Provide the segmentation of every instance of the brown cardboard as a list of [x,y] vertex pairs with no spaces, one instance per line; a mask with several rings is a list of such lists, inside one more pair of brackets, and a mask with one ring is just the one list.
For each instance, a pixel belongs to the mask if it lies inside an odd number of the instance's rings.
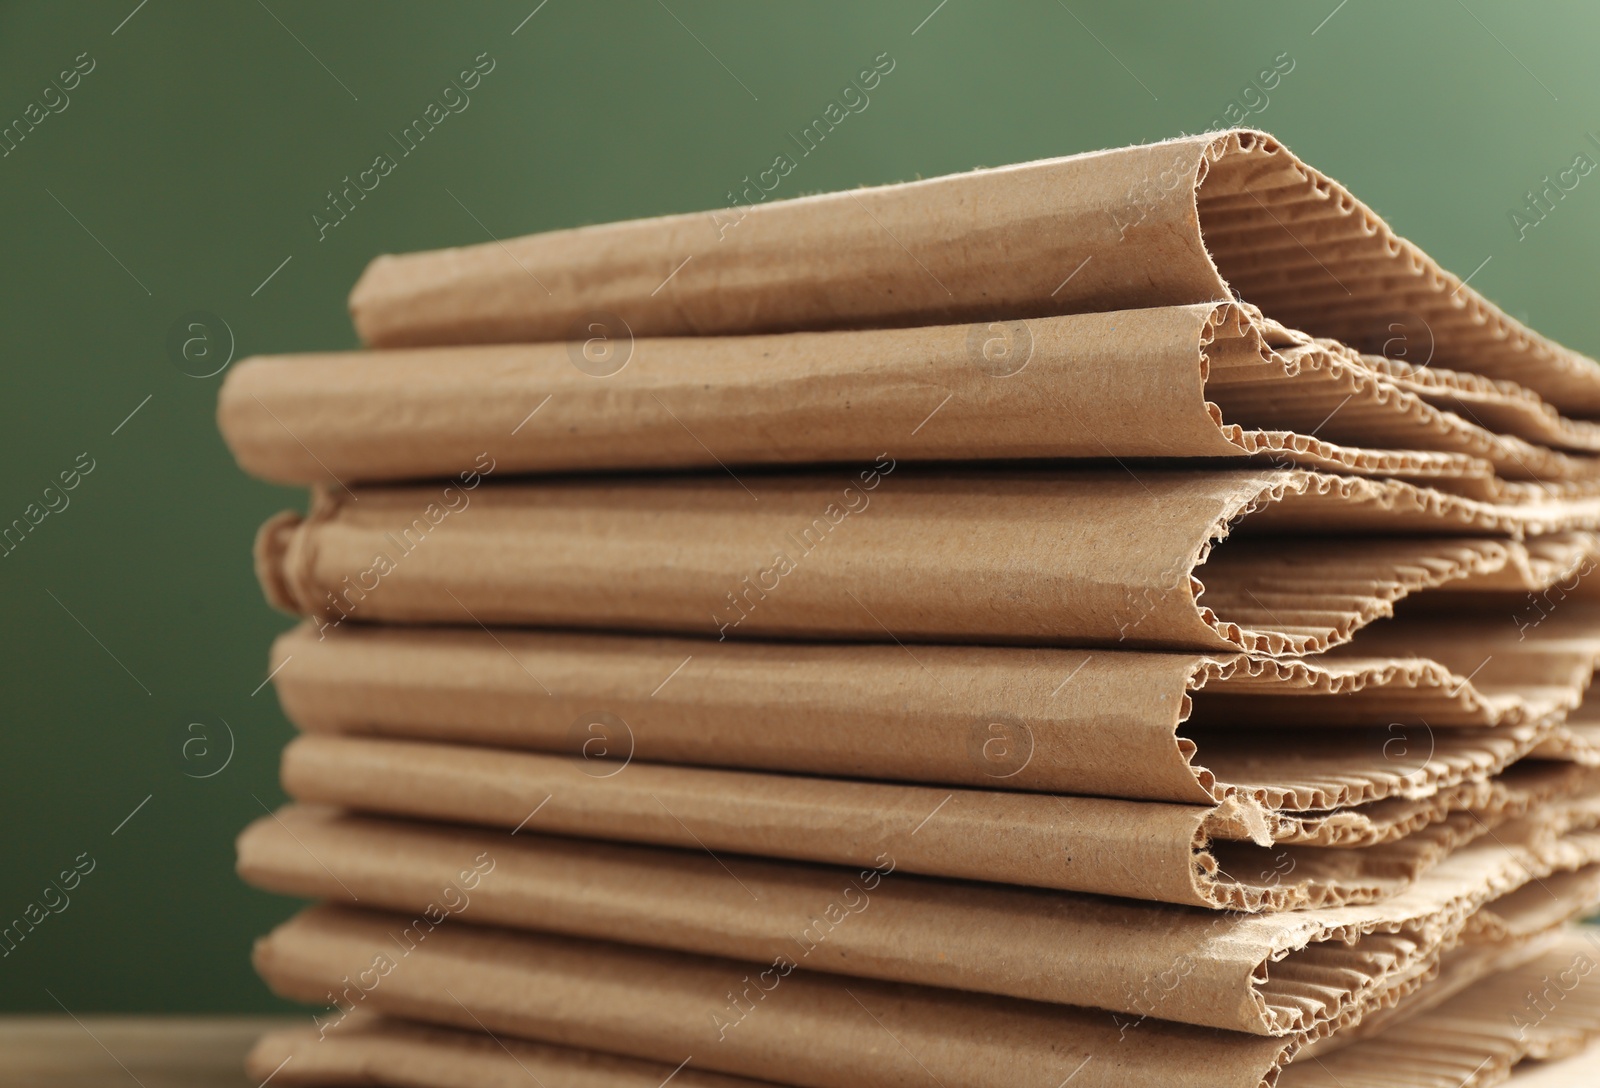
[[[442,927],[409,948],[397,938],[407,918],[322,907],[301,915],[256,944],[255,964],[278,993],[298,1000],[340,1003],[315,1029],[337,1049],[344,1031],[362,1032],[357,1013],[375,1012],[569,1047],[588,1047],[660,1062],[665,1069],[711,1069],[740,1075],[773,1076],[811,1088],[959,1084],[977,1087],[1064,1083],[1086,1086],[1171,1085],[1269,1087],[1295,1055],[1296,1043],[1149,1020],[1131,1026],[1103,1013],[773,968],[501,931]],[[1577,939],[1361,1043],[1305,1063],[1313,1071],[1335,1061],[1355,1075],[1342,1088],[1368,1084],[1378,1067],[1390,1085],[1438,1085],[1462,1059],[1503,1071],[1522,1057],[1572,1054],[1600,1028],[1600,993],[1592,971],[1574,980],[1555,1014],[1530,1027],[1517,1026],[1522,993],[1585,954]],[[250,1059],[254,1073],[280,1043],[268,1043]]]
[[314,1028],[287,1028],[262,1036],[247,1058],[247,1073],[258,1082],[271,1075],[274,1084],[292,1088],[528,1088],[661,1088],[670,1079],[675,1088],[780,1088],[771,1082],[752,1080],[579,1049],[546,1045],[491,1035],[480,1030],[464,1031],[353,1013],[325,1034]]
[[[244,470],[277,482],[329,484],[452,477],[487,451],[502,474],[620,468],[694,468],[871,460],[888,449],[902,462],[1005,458],[1235,458],[1428,481],[1482,498],[1511,498],[1531,491],[1600,491],[1600,462],[1487,430],[1475,417],[1502,403],[1509,424],[1546,405],[1524,390],[1491,388],[1450,411],[1435,407],[1432,385],[1409,378],[1393,381],[1351,350],[1283,329],[1238,304],[1224,303],[1033,319],[975,338],[968,326],[734,337],[640,339],[632,344],[624,367],[601,380],[573,365],[566,345],[478,346],[256,358],[232,367],[219,395],[218,425]],[[1557,441],[1599,429],[1533,413]]]
[[[1600,771],[1577,763],[1528,758],[1519,760],[1495,777],[1444,787],[1424,798],[1396,797],[1336,811],[1305,814],[1279,812],[1271,833],[1275,842],[1321,845],[1359,846],[1394,841],[1457,814],[1469,813],[1471,824],[1486,828],[1508,819],[1517,819],[1554,800],[1581,796],[1600,791]],[[1216,838],[1240,838],[1219,830],[1213,833]]]
[[[257,571],[270,601],[323,622],[494,623],[665,630],[718,638],[770,635],[886,640],[940,640],[1310,653],[1341,642],[1410,593],[1445,584],[1534,590],[1571,577],[1575,563],[1600,551],[1592,532],[1557,535],[1526,543],[1489,536],[1587,520],[1585,501],[1600,513],[1600,499],[1510,506],[1483,503],[1405,484],[1286,470],[1104,469],[1072,472],[915,474],[886,457],[870,468],[828,476],[705,477],[317,491],[309,516],[281,515],[264,525],[257,539]],[[1366,537],[1368,532],[1431,534],[1418,538]],[[1226,539],[1237,523],[1248,539]]]
[[[1520,1064],[1563,1059],[1583,1052],[1600,1029],[1600,982],[1596,982],[1596,944],[1592,933],[1571,932],[1537,959],[1470,986],[1438,1007],[1329,1054],[1305,1054],[1284,1070],[1278,1088],[1353,1088],[1357,1085],[1398,1083],[1454,1085],[1469,1088],[1501,1082]],[[1542,1081],[1535,1068],[1526,1068],[1529,1078],[1512,1077],[1515,1087]],[[1593,1081],[1593,1058],[1589,1059],[1588,1078]]]
[[[1210,807],[907,786],[631,763],[620,771],[578,758],[385,740],[306,735],[290,743],[283,755],[283,788],[298,800],[382,813],[582,836],[867,866],[888,850],[903,871],[1139,896],[1169,902],[1261,908],[1297,904],[1318,889],[1302,879],[1286,887],[1263,880],[1231,881],[1218,876],[1203,850]],[[1368,875],[1340,888],[1352,894],[1377,894]]]
[[[282,786],[296,800],[369,812],[547,833],[870,867],[889,854],[905,872],[1124,896],[1171,903],[1253,910],[1278,910],[1330,902],[1364,902],[1397,892],[1454,847],[1487,831],[1489,824],[1474,814],[1452,815],[1404,838],[1367,847],[1273,846],[1274,821],[1210,807],[1053,795],[957,789],[618,762],[390,740],[304,735],[285,748]],[[1237,837],[1241,820],[1262,836],[1254,843],[1211,841],[1213,830]]]
[[1600,744],[1600,706],[1581,706],[1572,712],[1557,732],[1546,738],[1535,750],[1542,758],[1567,759],[1588,759]]
[[882,187],[723,209],[563,231],[372,261],[349,299],[354,322],[368,345],[385,346],[626,338],[1007,321],[1062,314],[1244,299],[1287,325],[1361,348],[1520,383],[1571,416],[1600,412],[1600,366],[1524,327],[1392,231],[1375,213],[1264,133],[1235,130]]
[[[1343,1048],[1349,1052],[1325,1067],[1312,1060],[1314,1048],[1303,1049],[1279,1078],[1278,1085],[1322,1084],[1334,1088],[1383,1084],[1403,1088],[1475,1088],[1500,1082],[1510,1068],[1512,1088],[1578,1088],[1592,1083],[1594,1057],[1577,1057],[1600,1027],[1600,1003],[1582,958],[1596,955],[1588,940],[1572,932],[1532,959],[1473,985],[1442,1008],[1429,1008],[1394,1030]],[[249,1056],[248,1071],[258,1079],[281,1067],[278,1079],[295,1086],[362,1084],[406,1088],[516,1088],[533,1075],[547,1088],[657,1088],[672,1071],[667,1065],[638,1063],[599,1053],[493,1038],[481,1032],[434,1027],[354,1013],[321,1035],[312,1027],[287,1029],[266,1035]],[[769,1083],[719,1077],[686,1067],[676,1074],[676,1083],[734,1088]],[[1530,1011],[1523,993],[1540,995],[1541,1005]],[[1547,1002],[1555,1014],[1540,1015]]]
[[[1600,609],[1570,600],[1541,622],[1514,622],[1511,604],[1468,618],[1394,620],[1372,626],[1352,648],[1304,660],[1036,648],[805,644],[501,630],[304,625],[279,637],[267,663],[285,713],[306,731],[458,742],[639,760],[1208,804],[1242,792],[1277,810],[1330,810],[1397,795],[1415,796],[1493,770],[1552,735],[1546,721],[1579,705],[1600,655]],[[1286,721],[1320,738],[1320,748],[1269,743]],[[1569,757],[1593,759],[1600,749],[1566,737]]]
[[[380,820],[292,806],[255,822],[238,840],[240,876],[265,890],[441,919],[612,940],[764,963],[785,955],[808,970],[990,993],[1263,1034],[1287,1034],[1354,1019],[1406,981],[1423,977],[1461,940],[1499,950],[1521,946],[1600,903],[1600,865],[1600,843],[1594,831],[1552,838],[1534,820],[1462,852],[1400,897],[1377,905],[1310,910],[1270,916],[1215,914],[1094,897],[922,879],[902,873],[891,850],[860,871],[571,840]],[[1286,880],[1298,869],[1279,858],[1275,875]]]
[[1433,976],[1426,983],[1393,1005],[1374,1010],[1359,1022],[1335,1034],[1312,1041],[1297,1055],[1297,1059],[1319,1058],[1379,1034],[1399,1023],[1406,1022],[1444,1003],[1485,977],[1503,974],[1547,953],[1570,936],[1570,926],[1558,926],[1539,934],[1536,938],[1495,945],[1473,943],[1463,944],[1443,952]]
[[1365,354],[1362,361],[1403,390],[1411,391],[1439,409],[1469,418],[1487,429],[1559,449],[1592,451],[1600,448],[1600,428],[1593,421],[1568,419],[1530,390],[1510,382],[1498,381],[1475,374]]
[[[945,1084],[1008,1088],[1020,1083],[1058,1085],[1077,1070],[1074,1088],[1107,1088],[1136,1083],[1255,1087],[1294,1047],[1294,1042],[1151,1021],[1125,1033],[1109,1013],[814,974],[665,952],[466,926],[439,926],[405,956],[395,941],[412,920],[406,916],[323,907],[301,914],[256,944],[254,964],[272,988],[285,997],[563,1045],[598,1049],[677,1066],[755,1077],[781,1074],[792,1083],[823,1088],[926,1088],[930,1075]],[[732,998],[749,986],[748,1006]]]

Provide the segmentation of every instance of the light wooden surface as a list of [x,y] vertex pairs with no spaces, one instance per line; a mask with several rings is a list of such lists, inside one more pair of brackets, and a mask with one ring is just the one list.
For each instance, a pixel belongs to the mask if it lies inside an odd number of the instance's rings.
[[305,1018],[79,1016],[0,1017],[0,1085],[31,1088],[257,1088],[256,1082],[245,1077],[242,1060],[256,1038],[266,1031],[290,1024],[304,1024]]

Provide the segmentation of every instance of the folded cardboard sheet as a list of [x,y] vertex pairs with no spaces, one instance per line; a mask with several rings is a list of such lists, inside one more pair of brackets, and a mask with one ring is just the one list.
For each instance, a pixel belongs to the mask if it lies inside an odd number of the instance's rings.
[[1538,745],[1551,744],[1567,759],[1600,758],[1592,737],[1555,720],[1580,706],[1600,655],[1600,610],[1584,601],[1559,601],[1545,617],[1520,601],[1499,600],[1466,618],[1395,620],[1373,625],[1354,646],[1308,659],[1009,647],[769,643],[485,629],[302,625],[277,640],[268,663],[284,711],[305,731],[467,743],[650,761],[1207,804],[1242,795],[1276,810],[1331,810],[1396,795],[1415,797],[1492,772]]
[[[283,756],[283,789],[302,802],[412,818],[847,865],[873,866],[887,853],[906,872],[1245,910],[1279,910],[1333,902],[1364,902],[1401,890],[1457,847],[1493,830],[1491,820],[1471,811],[1449,814],[1405,835],[1366,846],[1316,846],[1272,843],[1275,831],[1300,839],[1297,822],[1262,819],[1240,805],[1199,806],[1027,793],[955,789],[619,762],[392,740],[307,736],[290,743]],[[1591,822],[1600,800],[1581,794],[1552,798],[1545,823],[1555,833]]]
[[219,427],[246,472],[313,488],[311,509],[263,525],[254,562],[269,601],[307,621],[277,641],[270,666],[284,709],[302,731],[282,755],[288,805],[239,836],[239,874],[258,888],[324,900],[256,943],[256,969],[283,996],[333,1006],[311,1029],[263,1039],[250,1071],[285,1085],[798,1088],[1216,1086],[1458,1088],[1503,1080],[1520,1061],[1572,1054],[1600,1031],[1600,943],[1568,928],[1600,898],[1600,590],[1583,581],[1600,563],[1600,364],[1526,330],[1265,134],[1235,131],[893,186],[568,231],[372,262],[350,298],[366,352],[255,358],[232,369],[218,402]]
[[1600,430],[1562,418],[1526,390],[1488,386],[1435,407],[1446,379],[1393,378],[1386,362],[1276,326],[1244,306],[1223,303],[1038,319],[974,333],[968,326],[736,337],[651,339],[633,342],[624,367],[602,381],[575,367],[564,344],[460,347],[250,359],[231,369],[219,399],[219,425],[244,470],[278,482],[327,484],[452,477],[488,452],[500,473],[648,467],[709,468],[750,464],[867,461],[890,449],[901,462],[1036,458],[1246,458],[1316,469],[1421,480],[1482,499],[1513,501],[1600,490],[1600,459],[1487,429],[1482,413],[1566,447],[1600,450]]
[[[1421,798],[1399,797],[1332,811],[1312,813],[1279,812],[1270,833],[1274,842],[1315,845],[1364,846],[1401,839],[1450,818],[1460,830],[1458,843],[1510,819],[1518,819],[1551,802],[1583,797],[1600,788],[1600,776],[1594,768],[1575,763],[1530,758],[1518,761],[1493,778],[1463,782]],[[1215,840],[1243,837],[1234,832],[1250,830],[1242,819],[1238,829],[1219,828],[1214,834]]]
[[1404,359],[1365,354],[1362,362],[1385,376],[1399,388],[1418,395],[1437,408],[1469,418],[1488,430],[1515,436],[1556,449],[1592,451],[1600,430],[1593,421],[1567,418],[1531,391],[1513,383],[1432,365],[1423,360],[1408,362]]
[[[861,871],[790,864],[727,855],[588,843],[537,835],[492,833],[292,807],[254,823],[239,840],[239,872],[248,882],[271,891],[427,917],[411,937],[460,922],[526,929],[767,963],[784,956],[808,970],[1102,1008],[1130,1017],[1150,1017],[1265,1035],[1296,1034],[1354,1021],[1429,976],[1453,948],[1474,946],[1498,956],[1526,946],[1600,902],[1600,836],[1588,829],[1554,839],[1534,820],[1503,828],[1494,840],[1465,848],[1405,892],[1377,904],[1260,915],[1209,912],[1106,898],[923,879],[902,872],[888,849]],[[1294,867],[1278,857],[1279,875],[1287,879]]]
[[[1589,1088],[1598,1054],[1583,1051],[1596,1034],[1597,1002],[1589,976],[1596,953],[1591,940],[1571,932],[1535,958],[1475,984],[1441,1008],[1429,1007],[1390,1031],[1348,1046],[1337,1058],[1305,1047],[1279,1076],[1278,1085],[1341,1088],[1377,1084],[1406,1088],[1483,1088],[1509,1077],[1513,1088]],[[658,1088],[673,1071],[669,1066],[595,1052],[528,1042],[351,1012],[337,1026],[286,1029],[263,1037],[249,1058],[248,1071],[258,1079],[277,1069],[283,1083],[304,1088],[354,1085],[387,1088],[518,1088],[532,1076],[546,1088]],[[685,1065],[676,1072],[672,1082],[702,1088],[760,1088],[771,1083],[723,1076]]]
[[1491,505],[1405,484],[1287,470],[1110,469],[1069,472],[915,474],[884,460],[854,475],[667,479],[317,490],[309,516],[282,514],[262,526],[255,549],[258,575],[271,602],[329,625],[354,622],[524,624],[681,632],[716,638],[751,636],[1030,643],[1302,654],[1347,641],[1357,628],[1390,613],[1396,600],[1432,587],[1543,590],[1600,550],[1593,532],[1568,532],[1522,541],[1496,536],[1564,523],[1582,503],[1564,501],[1525,508]]
[[1298,1054],[1297,1058],[1320,1057],[1382,1033],[1389,1027],[1405,1022],[1445,1002],[1485,978],[1515,969],[1543,955],[1575,934],[1573,925],[1552,927],[1532,938],[1490,944],[1482,942],[1463,943],[1444,952],[1432,976],[1425,984],[1392,1005],[1375,1009],[1356,1023],[1336,1033],[1313,1040]]
[[275,1083],[296,1088],[524,1088],[531,1083],[544,1088],[662,1088],[669,1077],[676,1088],[783,1088],[770,1081],[736,1077],[598,1052],[488,1035],[481,1031],[452,1029],[352,1012],[341,1023],[324,1031],[314,1027],[282,1029],[261,1038],[248,1057],[247,1074],[257,1082],[271,1075]]
[[351,313],[365,342],[376,347],[694,335],[1003,322],[1060,314],[1213,302],[1239,297],[1287,326],[1377,353],[1403,335],[1410,360],[1520,384],[1571,417],[1600,415],[1600,366],[1517,322],[1391,230],[1372,210],[1264,133],[1235,130],[888,186],[706,212],[581,228],[428,253],[380,257],[370,265],[350,296]]
[[[338,1005],[317,1030],[337,1039],[342,1020],[358,1012],[398,1016],[564,1046],[591,1048],[662,1063],[737,1075],[770,1076],[778,1069],[793,1084],[822,1088],[924,1085],[928,1080],[979,1087],[1073,1082],[1084,1086],[1140,1084],[1269,1086],[1295,1055],[1300,1037],[1270,1038],[1032,1002],[808,973],[786,959],[770,966],[460,925],[402,939],[408,917],[322,906],[302,914],[256,944],[256,966],[277,992],[292,998]],[[1571,1052],[1600,1028],[1600,994],[1592,971],[1572,982],[1561,1012],[1526,1031],[1515,1026],[1522,995],[1508,988],[1572,966],[1573,957],[1583,955],[1581,939],[1534,960],[1528,966],[1417,1015],[1436,1037],[1412,1039],[1411,1071],[1434,1075],[1476,1049],[1484,1066],[1507,1067],[1526,1054]],[[1381,1034],[1309,1063],[1328,1062],[1385,1037]],[[1496,1008],[1499,1016],[1453,1016],[1460,1004],[1479,1013]],[[1362,1069],[1360,1057],[1338,1059]]]
[[1594,976],[1600,945],[1592,930],[1568,931],[1539,956],[1490,977],[1463,985],[1461,992],[1408,1018],[1400,1017],[1368,1036],[1358,1029],[1358,1039],[1329,1053],[1314,1043],[1283,1071],[1278,1088],[1353,1088],[1358,1085],[1414,1084],[1469,1088],[1499,1083],[1509,1076],[1513,1085],[1521,1087],[1526,1072],[1530,1086],[1539,1079],[1535,1063],[1571,1058],[1589,1048],[1585,1078],[1569,1082],[1574,1085],[1592,1082],[1597,1054],[1590,1045],[1599,1031],[1600,1003]]

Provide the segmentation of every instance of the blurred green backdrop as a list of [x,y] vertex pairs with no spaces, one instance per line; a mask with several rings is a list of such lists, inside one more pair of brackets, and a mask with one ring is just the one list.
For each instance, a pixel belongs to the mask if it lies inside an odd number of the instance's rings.
[[[248,945],[294,905],[244,888],[232,875],[232,836],[281,798],[275,754],[291,733],[263,682],[269,640],[290,622],[263,605],[250,572],[249,543],[259,521],[300,496],[248,480],[235,470],[212,424],[218,377],[180,371],[168,340],[206,336],[215,362],[252,353],[355,346],[343,298],[370,256],[608,220],[718,206],[880,53],[895,61],[867,107],[801,163],[791,195],[927,176],[1199,131],[1237,102],[1308,161],[1339,178],[1409,236],[1525,322],[1600,356],[1594,289],[1600,257],[1600,178],[1583,184],[1520,241],[1509,217],[1546,175],[1568,166],[1600,127],[1600,89],[1592,58],[1600,7],[1572,2],[1118,3],[1046,0],[763,5],[683,1],[450,4],[118,2],[0,7],[0,124],[35,117],[33,132],[0,140],[0,308],[3,318],[0,526],[22,516],[81,455],[94,467],[0,564],[5,727],[0,736],[0,926],[23,911],[63,869],[94,864],[64,906],[0,961],[0,1009],[251,1011],[279,1007],[249,971]],[[323,240],[313,220],[343,177],[366,167],[404,123],[484,53],[495,66],[456,113]],[[1266,95],[1249,87],[1260,70],[1293,64]]]

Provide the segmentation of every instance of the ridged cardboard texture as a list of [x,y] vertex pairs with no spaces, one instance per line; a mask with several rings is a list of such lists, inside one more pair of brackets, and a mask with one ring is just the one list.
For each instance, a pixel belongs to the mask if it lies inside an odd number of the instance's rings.
[[[891,849],[860,870],[777,863],[728,855],[596,844],[538,835],[479,832],[291,807],[257,821],[239,839],[239,872],[248,882],[271,891],[411,914],[430,912],[430,920],[530,929],[768,963],[783,955],[808,970],[1104,1008],[1133,1019],[1156,1018],[1267,1035],[1303,1033],[1355,1021],[1412,980],[1428,977],[1452,949],[1471,945],[1496,950],[1518,947],[1597,905],[1600,882],[1600,834],[1580,830],[1557,839],[1528,825],[1505,828],[1496,840],[1465,848],[1404,893],[1382,903],[1263,916],[1217,914],[1087,896],[928,880],[905,874]],[[1279,857],[1280,876],[1295,871]]]
[[1378,353],[1402,331],[1407,358],[1522,384],[1570,416],[1600,413],[1600,366],[1524,327],[1393,231],[1371,209],[1264,133],[1235,130],[912,182],[730,209],[603,225],[372,261],[351,295],[350,312],[369,346],[561,341],[848,328],[1002,322],[1052,315],[1244,299],[1283,324]]
[[635,763],[607,765],[566,757],[400,741],[307,736],[292,742],[283,755],[284,790],[300,801],[384,814],[630,842],[641,842],[866,867],[888,852],[906,872],[1245,910],[1280,910],[1327,902],[1364,901],[1397,891],[1448,850],[1490,829],[1475,813],[1452,816],[1396,841],[1367,847],[1271,846],[1269,823],[1263,845],[1210,841],[1213,827],[1236,837],[1240,819],[1231,809],[1069,796],[924,787]]
[[[1242,797],[1281,811],[1331,810],[1395,796],[1416,797],[1489,773],[1557,736],[1567,758],[1595,761],[1600,752],[1556,719],[1580,706],[1600,655],[1600,610],[1585,602],[1561,599],[1546,614],[1511,601],[1457,619],[1396,619],[1371,627],[1346,651],[1305,659],[1039,648],[860,645],[702,640],[501,629],[302,625],[278,639],[266,665],[287,716],[305,731],[477,744],[607,758],[1192,803]],[[1294,722],[1294,745],[1282,744],[1284,722]]]
[[1073,472],[913,474],[890,459],[856,473],[740,479],[723,476],[636,480],[318,490],[309,516],[281,515],[264,526],[257,538],[256,570],[271,602],[329,625],[358,622],[540,625],[681,632],[717,639],[752,636],[1027,643],[1303,654],[1343,642],[1406,596],[1443,585],[1534,591],[1571,578],[1575,565],[1600,550],[1590,531],[1512,541],[1499,536],[1566,522],[1575,503],[1501,507],[1404,484],[1287,470],[1087,469]]
[[[1588,1088],[1593,1079],[1599,1001],[1593,991],[1594,942],[1568,932],[1532,958],[1471,984],[1441,1007],[1429,1007],[1378,1036],[1351,1043],[1337,1057],[1305,1047],[1279,1076],[1278,1085],[1336,1088],[1382,1083],[1397,1088],[1485,1088],[1508,1079],[1513,1088]],[[283,1083],[304,1088],[350,1086],[393,1088],[519,1088],[532,1076],[546,1088],[659,1088],[665,1079],[699,1088],[770,1088],[772,1082],[727,1077],[684,1065],[680,1068],[601,1053],[388,1019],[355,1010],[325,1032],[310,1026],[276,1031],[261,1039],[249,1058],[248,1071],[258,1079],[278,1070]]]
[[[623,1054],[663,1065],[754,1077],[778,1076],[806,1088],[921,1088],[930,1080],[979,1088],[1072,1082],[1082,1088],[1146,1085],[1269,1088],[1298,1048],[1294,1039],[1273,1039],[1151,1020],[1130,1027],[1101,1012],[886,983],[832,978],[781,966],[761,969],[729,961],[464,926],[441,928],[407,951],[399,937],[408,917],[324,907],[302,914],[256,944],[256,966],[281,995],[304,1001],[337,1004],[316,1030],[338,1040],[343,1018],[373,1012],[549,1044]],[[1529,1031],[1516,1026],[1524,986],[1538,985],[1543,972],[1570,970],[1581,940],[1417,1016],[1408,1063],[1386,1058],[1392,1083],[1427,1085],[1470,1052],[1487,1068],[1507,1069],[1523,1056],[1572,1053],[1600,1028],[1600,993],[1592,971],[1575,979],[1560,1010]],[[255,1072],[278,1043],[268,1044],[251,1058]],[[554,1056],[527,1047],[535,1059]]]
[[887,449],[903,462],[1038,458],[1246,458],[1334,471],[1410,478],[1480,498],[1509,500],[1600,491],[1600,460],[1487,429],[1485,416],[1555,443],[1600,448],[1593,425],[1564,420],[1529,391],[1486,383],[1471,395],[1440,378],[1401,377],[1384,361],[1280,328],[1240,304],[1224,303],[1036,319],[974,330],[965,326],[736,337],[640,339],[628,346],[620,369],[601,380],[574,365],[567,345],[476,346],[258,358],[231,368],[219,396],[218,425],[244,470],[276,482],[329,484],[453,477],[487,453],[500,473],[869,461]]

